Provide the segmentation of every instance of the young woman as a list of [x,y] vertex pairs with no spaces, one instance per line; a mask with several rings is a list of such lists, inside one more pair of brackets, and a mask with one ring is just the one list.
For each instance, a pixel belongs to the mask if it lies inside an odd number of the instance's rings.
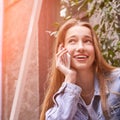
[[99,44],[98,40],[93,29],[90,24],[86,22],[82,22],[76,19],[70,19],[60,27],[57,36],[53,60],[50,72],[48,79],[49,85],[45,98],[42,109],[40,120],[120,120],[120,69],[112,66],[107,63],[104,59],[100,51]]

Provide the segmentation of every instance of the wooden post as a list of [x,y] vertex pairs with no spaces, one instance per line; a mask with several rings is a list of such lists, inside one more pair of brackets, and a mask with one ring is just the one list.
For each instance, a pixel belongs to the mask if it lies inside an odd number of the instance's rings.
[[12,107],[11,111],[10,118],[9,120],[18,120],[20,109],[21,101],[23,94],[26,77],[26,74],[28,67],[30,59],[31,49],[34,41],[35,35],[37,31],[36,32],[38,25],[38,20],[42,3],[42,0],[34,0],[33,8],[31,17],[29,26],[27,36],[24,50],[23,55],[22,61],[21,63],[20,70],[18,78],[17,83],[15,94]]
[[52,52],[53,43],[55,42],[54,39],[54,37],[50,37],[50,35],[45,31],[55,31],[56,29],[54,25],[57,21],[59,18],[60,1],[58,0],[43,0],[43,4],[41,10],[39,22],[39,65],[40,63],[39,67],[39,71],[40,77],[39,76],[40,82],[40,89],[39,87],[40,93],[40,105],[43,102],[45,86],[45,82],[47,78],[49,62],[51,58]]
[[2,45],[3,31],[3,0],[0,0],[0,120],[2,120]]

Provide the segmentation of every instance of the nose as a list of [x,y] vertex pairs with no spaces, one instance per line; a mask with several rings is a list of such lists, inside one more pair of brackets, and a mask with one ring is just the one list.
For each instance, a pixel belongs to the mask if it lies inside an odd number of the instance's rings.
[[79,41],[76,47],[76,50],[82,52],[84,51],[84,45],[82,41],[83,40]]

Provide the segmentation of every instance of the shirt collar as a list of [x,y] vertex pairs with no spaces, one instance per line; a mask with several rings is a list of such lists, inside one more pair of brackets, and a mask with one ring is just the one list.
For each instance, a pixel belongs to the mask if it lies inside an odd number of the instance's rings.
[[100,89],[98,81],[98,80],[95,76],[94,85],[94,90],[95,88],[94,97],[96,95],[100,96]]
[[[100,88],[99,83],[97,77],[95,77],[94,83],[95,93],[94,91],[94,96],[97,96],[95,95],[100,96]],[[106,86],[106,93],[109,94],[109,91],[107,85]]]

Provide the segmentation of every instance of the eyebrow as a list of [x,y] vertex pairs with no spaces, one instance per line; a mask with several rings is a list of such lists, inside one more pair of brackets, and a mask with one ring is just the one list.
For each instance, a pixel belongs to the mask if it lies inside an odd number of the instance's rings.
[[[87,38],[93,39],[92,38],[92,36],[86,35],[82,37]],[[67,39],[75,37],[76,39],[76,37],[77,36],[73,35],[66,38]]]
[[67,40],[71,38],[76,38],[76,36],[74,35],[70,36],[64,38]]
[[87,38],[91,38],[92,40],[92,36],[86,35],[83,37]]

